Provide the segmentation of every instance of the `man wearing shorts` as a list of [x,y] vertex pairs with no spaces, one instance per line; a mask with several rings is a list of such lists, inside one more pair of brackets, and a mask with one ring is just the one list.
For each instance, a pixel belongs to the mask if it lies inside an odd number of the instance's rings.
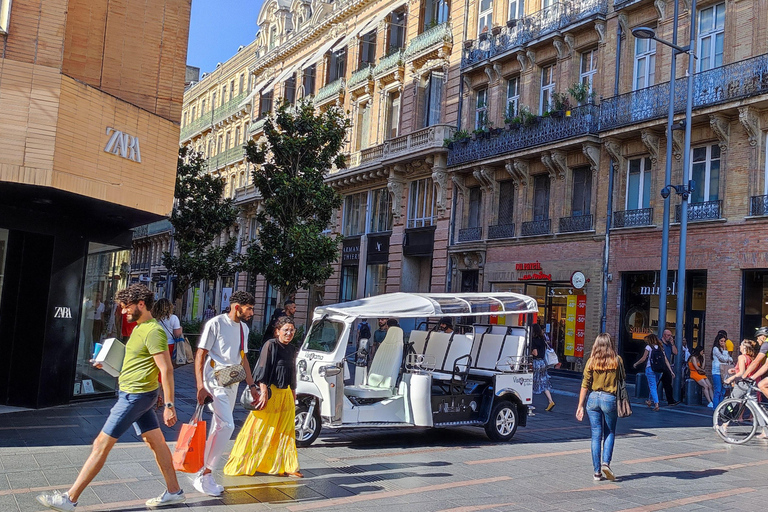
[[126,345],[125,355],[119,380],[119,396],[102,430],[94,441],[91,453],[81,470],[73,486],[65,493],[42,494],[37,497],[38,502],[49,508],[60,511],[74,511],[79,497],[88,485],[99,473],[116,442],[132,425],[154,453],[158,465],[168,488],[161,496],[146,501],[146,506],[153,508],[177,504],[185,501],[184,491],[180,489],[173,466],[171,453],[165,441],[154,409],[158,394],[158,375],[162,375],[162,385],[166,402],[163,413],[163,420],[167,426],[172,427],[177,420],[173,402],[174,396],[173,369],[167,345],[167,338],[161,326],[152,316],[151,311],[154,301],[154,294],[145,285],[135,284],[117,293],[116,298],[127,320],[137,323]]
[[245,383],[250,388],[252,401],[258,401],[257,387],[254,382],[247,357],[249,329],[246,323],[253,317],[255,300],[252,294],[244,291],[235,291],[230,298],[230,309],[228,313],[213,317],[205,324],[195,359],[195,371],[198,403],[203,404],[210,397],[213,416],[206,444],[203,469],[193,478],[193,485],[199,492],[212,496],[220,496],[225,488],[215,482],[212,471],[223,454],[226,450],[235,427],[233,413],[237,400],[238,382],[225,387],[219,384],[214,375],[215,371],[224,367],[241,364],[245,371]]

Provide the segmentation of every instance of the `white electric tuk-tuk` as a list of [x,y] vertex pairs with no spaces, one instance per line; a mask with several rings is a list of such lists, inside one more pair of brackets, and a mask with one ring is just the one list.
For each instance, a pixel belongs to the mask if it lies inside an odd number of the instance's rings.
[[[377,428],[482,426],[492,441],[509,441],[519,425],[525,426],[532,399],[532,374],[528,363],[529,327],[538,308],[536,300],[521,294],[488,292],[455,294],[392,293],[316,308],[312,323],[297,357],[296,441],[298,446],[308,446],[315,441],[323,427],[335,429],[369,427]],[[355,341],[365,348],[371,340],[356,340],[356,323],[362,318],[373,319],[373,330],[376,318],[395,318],[407,327],[393,326],[388,328],[371,361],[362,353],[347,354],[348,342]],[[441,316],[473,322],[450,333],[438,331],[436,322]],[[355,365],[356,380],[345,379],[347,364]]]

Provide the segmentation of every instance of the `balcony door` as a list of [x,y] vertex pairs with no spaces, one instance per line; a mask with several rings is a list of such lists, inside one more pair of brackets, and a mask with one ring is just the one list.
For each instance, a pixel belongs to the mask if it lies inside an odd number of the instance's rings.
[[533,221],[549,220],[549,206],[550,184],[550,179],[548,175],[542,174],[534,177],[534,191],[533,214]]
[[706,146],[692,149],[692,164],[689,178],[695,182],[695,186],[690,198],[690,203],[698,203],[710,201],[717,201],[719,197],[720,170],[721,152],[720,148],[718,144]]

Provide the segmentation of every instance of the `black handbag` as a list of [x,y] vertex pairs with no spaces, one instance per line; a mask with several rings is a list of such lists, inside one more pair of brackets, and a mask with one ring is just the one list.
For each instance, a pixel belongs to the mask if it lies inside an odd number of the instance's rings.
[[625,418],[631,416],[632,411],[626,386],[626,374],[622,362],[619,360],[617,370],[617,389],[616,393],[617,403],[617,412],[619,418]]

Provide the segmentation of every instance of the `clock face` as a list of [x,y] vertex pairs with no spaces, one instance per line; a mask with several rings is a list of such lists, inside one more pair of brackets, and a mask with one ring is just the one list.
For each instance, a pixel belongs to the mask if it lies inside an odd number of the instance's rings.
[[577,271],[572,274],[571,283],[574,288],[579,289],[583,288],[586,283],[586,279],[583,273],[579,271]]

